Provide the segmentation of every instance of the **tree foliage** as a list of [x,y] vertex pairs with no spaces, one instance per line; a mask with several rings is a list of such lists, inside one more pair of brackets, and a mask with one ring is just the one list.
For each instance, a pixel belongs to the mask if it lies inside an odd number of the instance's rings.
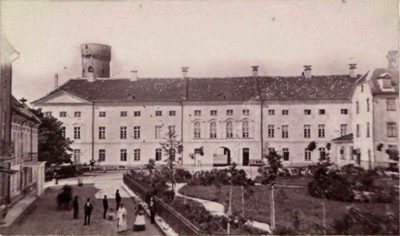
[[278,154],[275,150],[273,150],[263,157],[268,160],[268,166],[263,166],[258,169],[258,171],[262,176],[262,184],[268,184],[275,180],[278,175],[279,170],[283,168],[282,161],[282,156]]
[[[176,157],[177,154],[181,154],[183,150],[182,140],[177,140],[177,136],[174,131],[170,129],[168,133],[166,134],[165,141],[160,143],[161,146],[164,154],[167,158],[165,161],[166,162],[166,166],[170,169],[171,173],[171,180],[173,187],[175,183],[173,176],[174,178],[174,164],[178,164]],[[178,161],[181,161],[181,158],[179,158]]]
[[30,111],[42,121],[39,127],[38,144],[38,157],[39,161],[46,161],[46,166],[54,163],[58,164],[67,163],[71,162],[71,155],[67,152],[72,150],[69,145],[73,142],[68,138],[63,137],[62,132],[62,122],[51,116],[45,117],[43,113],[40,108],[38,109],[30,109]]

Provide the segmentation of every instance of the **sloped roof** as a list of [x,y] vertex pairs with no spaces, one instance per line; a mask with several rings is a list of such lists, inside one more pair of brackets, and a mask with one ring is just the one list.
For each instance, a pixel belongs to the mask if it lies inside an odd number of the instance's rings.
[[[392,72],[385,68],[377,68],[370,70],[357,81],[357,84],[365,82],[369,77],[368,83],[371,89],[371,93],[373,94],[384,93],[398,93],[399,91],[399,72]],[[394,91],[383,91],[380,86],[378,80],[383,77],[387,78],[391,76],[392,84],[394,87]]]
[[353,140],[353,134],[351,133],[346,135],[345,135],[332,140],[332,141],[337,142],[352,142]]
[[12,102],[11,100],[12,106],[12,111],[37,123],[41,123],[40,119],[33,114],[29,109],[29,107],[25,104],[23,104],[17,100],[13,95],[12,98]]
[[259,77],[259,84],[261,92],[261,97],[264,99],[336,99],[346,99],[350,98],[352,90],[357,78],[352,78],[348,75],[332,75],[328,76],[313,76],[307,79],[302,76],[294,77]]

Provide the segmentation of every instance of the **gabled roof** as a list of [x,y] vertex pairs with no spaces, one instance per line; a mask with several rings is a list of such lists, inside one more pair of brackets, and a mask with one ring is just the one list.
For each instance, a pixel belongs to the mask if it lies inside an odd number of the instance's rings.
[[[377,68],[370,70],[360,78],[357,82],[357,84],[362,84],[360,83],[368,82],[369,85],[371,89],[371,93],[373,94],[386,93],[398,93],[399,91],[399,72],[392,72],[385,68]],[[379,84],[378,80],[382,78],[386,78],[386,79],[390,78],[392,80],[392,84],[394,88],[394,91],[386,91],[382,90]]]
[[332,141],[337,142],[352,142],[353,140],[353,134],[351,133],[346,135],[345,135],[332,140]]
[[303,76],[293,77],[260,77],[259,81],[262,99],[314,99],[318,100],[323,99],[349,99],[351,95],[353,87],[357,79],[358,78],[352,78],[348,75],[333,75],[329,76],[313,76],[310,78],[304,78]]

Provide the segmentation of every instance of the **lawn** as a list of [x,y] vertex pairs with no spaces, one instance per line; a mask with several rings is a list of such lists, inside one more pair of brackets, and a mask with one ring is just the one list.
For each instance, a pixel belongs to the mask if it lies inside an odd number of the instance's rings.
[[[326,207],[327,225],[329,226],[335,218],[339,218],[345,211],[347,206],[353,205],[363,211],[369,211],[383,214],[387,210],[391,210],[397,217],[399,214],[399,202],[391,204],[365,203],[349,203],[330,200],[323,200],[309,196],[306,188],[295,188],[277,187],[275,191],[276,223],[278,225],[289,227],[293,227],[293,214],[294,210],[300,210],[300,230],[308,233],[319,232],[317,229],[322,226],[323,213],[322,208],[322,202],[324,202]],[[269,186],[251,186],[248,191],[253,191],[253,194],[245,194],[245,205],[244,209],[245,217],[258,221],[270,223],[270,193]],[[186,194],[193,197],[220,202],[225,205],[226,212],[228,207],[229,190],[230,186],[222,186],[220,193],[218,195],[214,186],[186,186],[180,190],[180,194]],[[242,196],[240,186],[233,186],[232,205],[234,214],[242,214]]]
[[[98,190],[92,185],[85,185],[81,187],[73,186],[73,194],[79,196],[79,201],[80,209],[78,219],[73,219],[73,214],[72,210],[68,211],[58,211],[56,205],[56,196],[62,186],[49,188],[45,192],[24,215],[19,222],[15,222],[10,226],[6,228],[0,228],[0,234],[13,235],[24,235],[22,234],[36,235],[117,235],[116,221],[103,220],[103,215],[102,199],[95,199],[95,194]],[[128,212],[127,217],[129,230],[127,235],[138,235],[140,234],[132,232],[135,203],[131,198],[123,198],[122,200]],[[83,225],[84,218],[83,211],[83,206],[86,198],[90,197],[94,206],[94,210],[92,214],[91,223],[88,227]],[[141,233],[140,235],[160,235],[161,233],[157,228],[147,223],[147,227],[146,231]],[[115,203],[114,199],[109,199],[109,206],[113,208]],[[146,222],[150,222],[148,218]]]

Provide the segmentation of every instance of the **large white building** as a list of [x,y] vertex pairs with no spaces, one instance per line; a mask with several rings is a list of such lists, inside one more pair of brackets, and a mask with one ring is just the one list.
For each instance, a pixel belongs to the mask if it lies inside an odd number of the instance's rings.
[[[87,163],[91,160],[99,160],[101,165],[139,165],[147,163],[150,158],[162,163],[165,158],[160,145],[169,130],[174,130],[178,137],[183,142],[182,165],[220,165],[234,162],[240,165],[250,165],[262,159],[262,155],[272,149],[283,155],[285,165],[307,165],[317,161],[321,155],[326,155],[329,151],[332,159],[342,164],[357,163],[352,151],[367,147],[358,139],[349,138],[355,131],[357,116],[355,112],[354,101],[362,97],[355,91],[369,72],[363,76],[355,74],[355,64],[351,64],[348,75],[312,75],[311,66],[306,66],[302,75],[289,77],[258,76],[258,67],[253,67],[251,75],[246,77],[204,78],[193,78],[188,76],[188,67],[182,67],[182,78],[139,78],[134,70],[130,78],[123,79],[109,78],[109,63],[111,59],[111,48],[105,45],[91,44],[82,44],[82,78],[72,79],[42,98],[32,103],[35,107],[41,107],[46,114],[54,116],[63,122],[66,137],[73,139],[74,158],[76,163]],[[398,74],[388,71],[392,83],[396,84],[390,96],[394,97],[397,107],[398,101],[393,92],[398,92]],[[317,149],[311,153],[305,149],[311,141],[317,142]],[[398,140],[396,131],[396,137],[390,137],[391,145]],[[201,147],[205,155],[199,155]],[[371,130],[375,123],[370,122]],[[372,151],[371,155],[379,155]],[[379,159],[371,159],[377,163]],[[330,143],[332,148],[327,150]]]

